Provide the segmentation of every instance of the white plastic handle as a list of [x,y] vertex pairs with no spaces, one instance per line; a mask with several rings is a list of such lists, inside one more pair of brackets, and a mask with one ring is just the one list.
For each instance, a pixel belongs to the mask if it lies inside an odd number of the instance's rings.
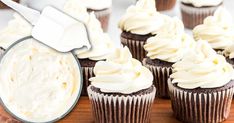
[[18,12],[19,13],[33,25],[35,25],[38,20],[40,16],[40,12],[36,10],[26,7],[11,0],[1,0],[1,1],[11,8]]

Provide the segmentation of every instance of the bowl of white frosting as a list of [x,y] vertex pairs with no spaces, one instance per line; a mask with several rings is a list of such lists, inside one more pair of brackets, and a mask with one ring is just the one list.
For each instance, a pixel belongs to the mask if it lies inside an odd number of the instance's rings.
[[82,75],[79,62],[76,58],[71,52],[65,53],[61,53],[37,41],[31,37],[27,37],[18,41],[9,47],[4,54],[0,60],[0,91],[1,103],[8,113],[9,113],[17,119],[23,122],[54,122],[59,120],[66,116],[75,106],[80,96],[82,88]]

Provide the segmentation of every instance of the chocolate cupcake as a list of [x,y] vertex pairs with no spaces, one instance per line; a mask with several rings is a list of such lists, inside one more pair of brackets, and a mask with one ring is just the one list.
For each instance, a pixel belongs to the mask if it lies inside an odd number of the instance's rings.
[[146,123],[150,121],[150,116],[153,103],[155,96],[156,88],[152,85],[153,77],[151,72],[147,68],[143,67],[141,63],[135,59],[133,59],[129,50],[126,46],[125,48],[121,48],[116,50],[106,61],[98,61],[94,68],[95,77],[90,78],[91,84],[88,88],[88,92],[90,101],[91,101],[94,119],[96,123],[118,123],[125,122],[134,123],[136,122],[141,123]]
[[121,37],[121,41],[124,46],[128,46],[134,58],[135,58],[141,61],[146,55],[143,46],[148,38],[156,35],[162,27],[164,24],[165,19],[170,18],[165,15],[163,15],[157,12],[155,6],[155,0],[140,0],[134,5],[130,6],[125,14],[121,19],[119,23],[119,27],[122,31]]
[[89,18],[86,24],[89,31],[90,41],[92,47],[91,50],[82,49],[80,50],[76,50],[75,53],[79,59],[81,63],[81,65],[83,72],[83,77],[84,81],[82,93],[82,96],[87,96],[87,87],[90,85],[89,78],[93,77],[93,68],[95,65],[97,61],[105,60],[110,53],[113,52],[114,48],[114,45],[109,36],[105,33],[103,31],[100,25],[100,23],[96,18],[93,12],[89,16]]
[[169,94],[167,82],[169,76],[172,72],[172,64],[182,59],[187,52],[191,49],[193,48],[195,41],[184,32],[184,29],[182,21],[177,18],[173,18],[166,24],[165,29],[165,30],[160,32],[154,37],[148,39],[146,44],[144,46],[145,50],[149,53],[147,53],[147,57],[143,61],[143,65],[150,69],[152,71],[154,78],[154,84],[157,88],[157,92],[156,96],[158,97],[165,98],[169,98]]
[[173,73],[170,77],[168,82],[171,99],[172,103],[172,107],[175,117],[183,122],[196,123],[200,122],[205,123],[215,122],[216,123],[221,122],[227,119],[229,115],[232,99],[234,91],[234,83],[233,79],[234,71],[231,65],[227,63],[224,57],[216,53],[207,42],[203,41],[199,41],[196,46],[195,50],[188,53],[182,60],[178,62],[173,65]]
[[203,20],[207,17],[213,15],[215,11],[218,7],[222,6],[223,2],[223,0],[189,0],[181,0],[180,9],[181,7],[182,18],[186,28],[192,29],[196,26],[200,24],[202,24]]
[[[0,0],[0,9],[9,9],[9,7],[2,2]],[[18,3],[21,1],[19,0],[11,0]]]
[[231,45],[234,41],[234,26],[233,19],[231,15],[225,8],[221,7],[217,9],[213,16],[210,16],[205,19],[203,24],[199,25],[194,28],[193,33],[195,40],[206,40],[212,47],[214,49],[218,52],[221,51],[221,52],[227,47]]
[[112,4],[112,0],[77,0],[87,8],[88,12],[94,12],[94,13],[99,21],[101,22],[102,30],[103,28],[104,32],[107,32],[108,30],[109,21],[111,13]]
[[18,14],[16,13],[14,13],[14,19],[13,19],[9,21],[7,26],[1,30],[0,31],[0,55],[11,45],[18,40],[31,35],[31,31],[32,27],[27,21]]
[[176,0],[156,0],[156,7],[158,11],[163,11],[172,9],[175,5],[176,4]]

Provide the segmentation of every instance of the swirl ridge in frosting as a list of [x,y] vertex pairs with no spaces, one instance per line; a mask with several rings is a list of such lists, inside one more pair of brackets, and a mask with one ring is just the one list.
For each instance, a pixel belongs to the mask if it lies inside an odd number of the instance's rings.
[[164,29],[165,30],[161,30],[156,36],[149,38],[144,46],[144,49],[148,52],[147,55],[150,59],[158,59],[169,62],[176,62],[182,59],[185,54],[193,47],[195,42],[189,35],[185,34],[184,30],[184,26],[182,22],[182,21],[175,17],[176,18],[169,19],[167,23],[165,24]]
[[221,55],[217,54],[206,41],[198,41],[197,46],[196,44],[195,50],[189,52],[182,60],[178,62],[173,65],[173,73],[170,77],[172,78],[172,83],[177,83],[178,86],[182,88],[188,89],[203,88],[214,88],[221,87],[225,85],[231,81],[234,77],[234,71],[232,67],[229,63],[227,63],[225,58]]
[[83,49],[79,49],[75,51],[75,52],[79,59],[88,59],[97,61],[98,60],[104,60],[112,51],[113,53],[114,46],[114,42],[112,41],[107,33],[104,33],[100,23],[93,12],[89,13],[88,14],[87,10],[83,4],[78,0],[71,0],[67,1],[64,7],[64,11],[68,14],[79,20],[83,21],[87,26],[89,33],[90,39],[90,43],[92,47],[91,50]]
[[101,61],[97,62],[94,68],[94,71],[95,77],[91,78],[90,77],[91,85],[101,89],[102,92],[112,93],[116,93],[129,94],[140,91],[141,90],[146,89],[152,86],[153,77],[152,73],[137,60],[132,58],[132,56],[128,48],[124,47],[125,48],[120,48],[115,50],[115,52],[108,57],[106,61]]
[[228,46],[234,42],[234,24],[233,19],[231,15],[225,8],[221,7],[219,7],[216,11],[214,15],[215,16],[210,16],[205,19],[203,24],[196,26],[193,31],[194,38],[197,40],[205,40],[209,42],[214,49],[224,49]]
[[166,16],[161,14],[156,11],[155,6],[155,0],[140,0],[135,4],[137,5],[133,5],[128,8],[126,13],[125,14],[121,19],[119,22],[119,28],[123,31],[130,32],[134,34],[144,35],[149,34],[156,34],[161,27],[162,27],[164,23],[164,19]]

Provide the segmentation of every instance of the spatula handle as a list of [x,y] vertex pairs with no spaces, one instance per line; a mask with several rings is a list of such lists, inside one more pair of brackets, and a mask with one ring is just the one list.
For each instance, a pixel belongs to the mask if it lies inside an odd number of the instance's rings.
[[1,1],[11,8],[19,13],[23,16],[24,16],[26,20],[28,20],[32,25],[36,25],[35,24],[39,18],[40,16],[40,12],[36,10],[26,7],[11,0],[1,0]]

